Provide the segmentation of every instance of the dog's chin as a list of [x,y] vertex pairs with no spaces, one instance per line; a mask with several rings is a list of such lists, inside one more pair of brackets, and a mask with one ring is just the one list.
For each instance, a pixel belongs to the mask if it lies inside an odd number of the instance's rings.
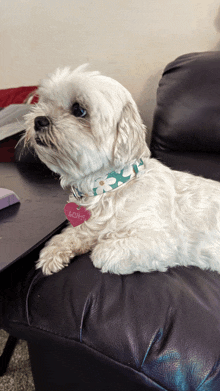
[[46,147],[46,145],[38,136],[37,138],[36,136],[35,141],[38,146],[41,146]]
[[52,141],[45,138],[44,137],[36,136],[34,140],[34,141],[35,146],[38,146],[51,149],[54,150],[56,150],[56,148],[53,142]]

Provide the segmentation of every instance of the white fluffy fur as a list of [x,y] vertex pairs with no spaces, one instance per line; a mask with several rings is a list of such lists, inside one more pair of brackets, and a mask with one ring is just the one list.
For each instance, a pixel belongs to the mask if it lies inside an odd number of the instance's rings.
[[[142,122],[135,103],[130,94],[121,84],[96,72],[88,72],[85,65],[73,71],[67,68],[59,70],[42,82],[38,91],[40,99],[26,119],[27,130],[25,138],[35,149],[40,159],[52,170],[60,175],[62,187],[73,185],[83,193],[92,189],[95,179],[116,169],[121,169],[127,164],[142,158],[145,168],[136,177],[120,187],[101,195],[91,197],[85,196],[78,202],[72,195],[69,200],[87,208],[91,213],[90,219],[74,229],[71,225],[60,234],[53,237],[41,252],[37,267],[42,269],[46,275],[61,270],[74,256],[91,250],[92,263],[103,272],[110,272],[118,274],[128,274],[136,271],[147,272],[158,270],[165,271],[170,267],[178,265],[194,265],[203,269],[220,270],[220,183],[181,172],[173,171],[150,157],[150,153],[145,141],[145,128]],[[46,116],[50,121],[50,127],[48,131],[38,135],[46,145],[42,146],[36,143],[37,134],[34,129],[34,119],[38,116]],[[88,110],[85,118],[77,118],[72,115],[70,109],[75,101]]]

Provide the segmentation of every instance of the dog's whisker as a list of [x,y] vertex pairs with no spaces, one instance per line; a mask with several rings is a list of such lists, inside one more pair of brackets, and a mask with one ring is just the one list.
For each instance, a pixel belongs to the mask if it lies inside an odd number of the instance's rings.
[[15,147],[15,148],[22,142],[24,142],[24,145],[26,145],[27,141],[28,143],[27,136],[26,134],[23,134],[18,141]]

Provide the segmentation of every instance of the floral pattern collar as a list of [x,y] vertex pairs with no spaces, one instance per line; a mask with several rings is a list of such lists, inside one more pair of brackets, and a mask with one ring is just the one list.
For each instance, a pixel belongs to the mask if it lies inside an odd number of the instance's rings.
[[131,179],[136,176],[138,172],[144,169],[144,164],[141,158],[140,160],[135,162],[134,164],[125,166],[123,170],[117,170],[113,171],[106,175],[102,177],[100,177],[95,180],[94,187],[91,191],[86,193],[86,194],[81,193],[80,191],[72,186],[71,188],[74,195],[77,199],[79,199],[84,196],[93,196],[100,195],[118,187],[129,181]]

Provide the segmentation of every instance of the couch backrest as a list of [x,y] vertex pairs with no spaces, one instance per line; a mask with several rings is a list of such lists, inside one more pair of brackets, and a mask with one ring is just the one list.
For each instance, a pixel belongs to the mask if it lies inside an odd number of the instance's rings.
[[[214,52],[191,53],[181,56],[166,66],[159,84],[157,95],[157,104],[154,116],[151,145],[152,156],[161,160],[175,169],[185,170],[214,179],[220,180],[220,146],[220,51]],[[208,164],[211,167],[204,167]]]

